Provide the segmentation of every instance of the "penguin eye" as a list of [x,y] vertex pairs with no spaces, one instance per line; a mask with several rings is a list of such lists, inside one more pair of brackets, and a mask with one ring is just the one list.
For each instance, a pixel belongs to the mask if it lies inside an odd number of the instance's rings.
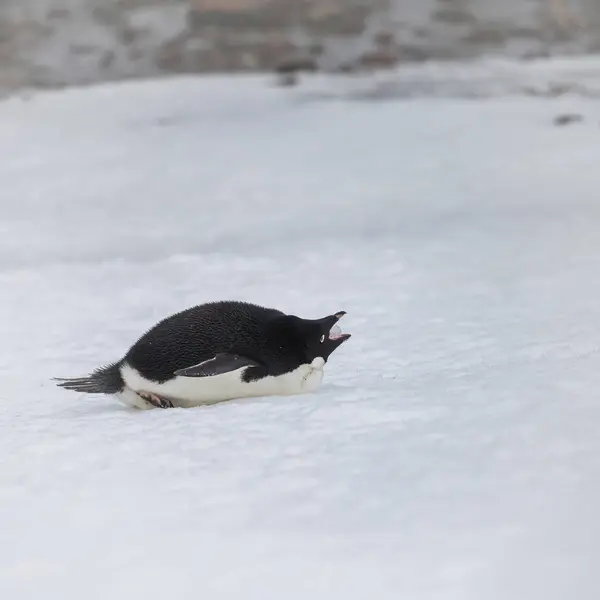
[[323,334],[320,339],[320,343],[323,343],[325,338],[325,337]]

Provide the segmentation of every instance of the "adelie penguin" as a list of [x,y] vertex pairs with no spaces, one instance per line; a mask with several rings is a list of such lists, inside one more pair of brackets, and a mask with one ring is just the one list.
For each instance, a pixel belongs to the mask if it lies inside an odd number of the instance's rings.
[[341,311],[320,319],[305,319],[273,309],[238,301],[222,301],[198,305],[168,317],[158,323],[138,339],[121,360],[98,369],[88,376],[74,379],[55,379],[61,387],[78,392],[114,395],[124,403],[142,409],[153,408],[190,407],[249,397],[302,394],[316,390],[322,382],[324,366],[331,355],[351,335],[342,333],[337,323],[346,313]]

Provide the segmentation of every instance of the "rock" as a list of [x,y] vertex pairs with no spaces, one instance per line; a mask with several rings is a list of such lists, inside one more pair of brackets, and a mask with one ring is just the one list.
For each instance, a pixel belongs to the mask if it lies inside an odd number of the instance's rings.
[[315,59],[311,57],[292,57],[283,60],[277,65],[275,71],[279,74],[284,74],[304,72],[316,72],[318,69],[318,65]]
[[559,115],[554,118],[554,125],[559,126],[564,126],[572,124],[578,122],[582,122],[584,119],[582,115],[572,113],[574,114],[563,114]]

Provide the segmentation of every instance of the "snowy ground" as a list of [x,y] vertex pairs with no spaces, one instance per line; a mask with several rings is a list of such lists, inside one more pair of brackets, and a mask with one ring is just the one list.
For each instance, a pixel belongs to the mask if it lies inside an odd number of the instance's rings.
[[[0,364],[0,597],[10,600],[140,598],[411,600],[593,600],[599,596],[600,414],[600,296],[599,185],[600,109],[592,100],[500,98],[483,101],[428,99],[386,103],[300,102],[297,92],[273,89],[255,78],[176,80],[46,94],[0,104],[0,304],[2,343]],[[193,303],[222,298],[248,299],[312,318],[347,309],[344,327],[354,335],[330,360],[323,389],[311,396],[238,401],[201,409],[133,412],[105,398],[86,398],[55,388],[50,377],[79,375],[116,358],[155,320]],[[588,121],[568,128],[553,128],[551,118],[563,111],[580,111]]]

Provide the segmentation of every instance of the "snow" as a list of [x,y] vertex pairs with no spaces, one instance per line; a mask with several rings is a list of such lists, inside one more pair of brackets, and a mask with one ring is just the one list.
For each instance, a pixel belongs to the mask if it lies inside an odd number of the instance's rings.
[[[600,469],[599,339],[600,305],[598,106],[573,95],[554,100],[503,96],[481,100],[427,98],[381,103],[311,100],[300,91],[275,89],[266,79],[213,77],[143,82],[16,97],[0,105],[1,200],[0,241],[0,378],[0,597],[12,599],[198,598],[225,599],[590,600],[598,597]],[[191,304],[222,298],[246,299],[312,318],[346,309],[343,328],[354,336],[331,357],[321,390],[306,396],[242,400],[197,409],[136,412],[103,397],[79,397],[55,387],[50,377],[80,375],[117,358],[154,321]],[[558,129],[551,122],[561,112],[580,112],[587,121]]]
[[598,56],[584,57],[567,57],[549,60],[545,59],[522,61],[506,58],[480,58],[474,61],[430,61],[420,64],[404,64],[395,69],[362,76],[340,76],[317,75],[302,79],[302,96],[318,100],[339,99],[358,101],[384,101],[423,97],[483,99],[504,96],[538,96],[555,97],[567,94],[596,99],[600,96],[600,61]]

